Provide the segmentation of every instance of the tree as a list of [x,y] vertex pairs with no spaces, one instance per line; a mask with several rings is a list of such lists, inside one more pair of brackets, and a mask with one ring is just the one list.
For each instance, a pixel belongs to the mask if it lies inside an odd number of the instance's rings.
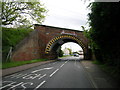
[[90,34],[88,35],[90,40],[91,40],[91,46],[97,58],[97,60],[102,61],[102,62],[107,64],[110,65],[117,67],[119,67],[120,69],[120,57],[119,52],[120,54],[120,49],[119,45],[120,47],[119,30],[119,23],[118,23],[120,19],[119,17],[120,15],[120,5],[119,5],[120,3],[109,3],[111,2],[107,3],[93,2],[95,3],[92,3],[90,7],[91,9],[91,13],[88,14],[89,18],[89,20],[91,28],[88,32],[87,34]]
[[61,57],[62,57],[64,53],[63,52],[61,49],[61,47],[60,47],[58,52],[58,56]]
[[33,22],[41,24],[43,22],[47,11],[44,7],[40,2],[2,2],[2,10],[1,15],[2,25],[16,25],[14,24],[21,25],[26,25],[28,26],[33,24]]
[[69,54],[72,55],[72,50],[70,48],[66,48],[69,50]]

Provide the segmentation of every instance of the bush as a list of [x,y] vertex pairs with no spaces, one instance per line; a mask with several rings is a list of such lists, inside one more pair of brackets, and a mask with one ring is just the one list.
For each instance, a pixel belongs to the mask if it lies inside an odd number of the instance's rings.
[[9,51],[10,47],[13,47],[13,50],[15,46],[29,34],[32,30],[33,29],[23,28],[6,28],[2,27],[2,54],[3,62],[5,62],[7,55]]
[[58,56],[59,54],[59,57],[63,57],[63,53],[64,54],[62,50],[60,48],[59,52]]

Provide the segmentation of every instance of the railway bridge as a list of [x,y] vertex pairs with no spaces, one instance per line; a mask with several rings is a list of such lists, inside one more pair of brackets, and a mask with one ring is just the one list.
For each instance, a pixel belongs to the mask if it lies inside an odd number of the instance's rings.
[[69,42],[73,42],[78,44],[82,47],[84,55],[84,59],[90,59],[90,51],[88,47],[88,42],[89,42],[87,38],[84,36],[83,31],[74,30],[70,29],[55,27],[51,26],[41,25],[35,24],[34,31],[29,34],[29,36],[28,36],[17,45],[15,50],[14,50],[11,58],[13,59],[11,60],[17,61],[30,60],[43,58],[52,59],[56,59],[58,56],[58,52],[61,46],[65,43]]

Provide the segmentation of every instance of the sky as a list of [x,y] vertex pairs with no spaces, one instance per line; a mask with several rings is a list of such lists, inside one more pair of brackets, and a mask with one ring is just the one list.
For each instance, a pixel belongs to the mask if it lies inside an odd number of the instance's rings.
[[[43,25],[53,26],[58,27],[71,29],[75,30],[79,30],[82,31],[81,25],[82,26],[83,26],[87,28],[90,26],[87,24],[88,18],[87,14],[91,11],[86,7],[90,4],[88,3],[95,1],[93,0],[86,0],[86,2],[83,1],[85,0],[40,0],[48,10],[48,12],[44,22]],[[65,47],[68,48],[72,49],[73,52],[77,51],[82,50],[82,49],[79,45],[72,42],[64,44],[62,46],[62,51]]]
[[86,0],[86,2],[83,1],[85,0],[40,0],[48,10],[47,17],[46,17],[44,22],[43,24],[45,25],[59,27],[73,29],[78,30],[82,30],[81,27],[82,26],[88,27],[87,21],[88,17],[87,14],[91,11],[86,7],[90,4],[89,3],[93,1],[94,0]]
[[61,50],[64,50],[65,48],[69,48],[73,51],[71,52],[82,51],[84,50],[77,44],[72,42],[68,42],[68,43],[63,44]]

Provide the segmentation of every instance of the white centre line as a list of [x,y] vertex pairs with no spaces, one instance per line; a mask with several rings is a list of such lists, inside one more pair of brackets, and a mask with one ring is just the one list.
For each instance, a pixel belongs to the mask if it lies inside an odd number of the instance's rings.
[[50,76],[51,77],[60,69],[56,69]]
[[69,61],[64,62],[67,63]]
[[60,67],[62,68],[64,65],[63,63]]
[[36,90],[43,85],[46,81],[45,80],[39,84],[34,90]]
[[74,65],[76,66],[76,59]]

